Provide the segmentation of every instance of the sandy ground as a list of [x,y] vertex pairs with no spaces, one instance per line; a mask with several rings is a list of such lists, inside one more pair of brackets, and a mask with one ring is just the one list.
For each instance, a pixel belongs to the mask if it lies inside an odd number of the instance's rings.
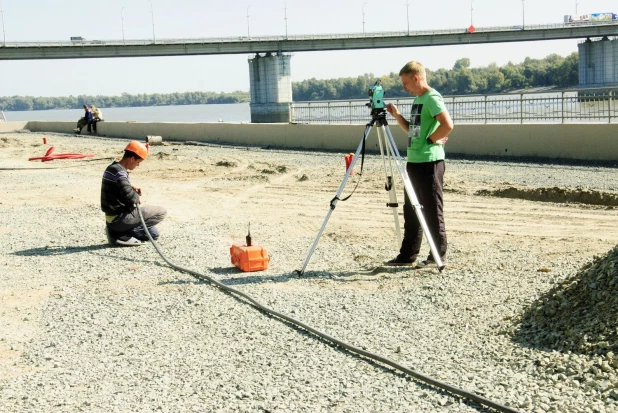
[[[384,205],[388,197],[383,188],[383,172],[376,156],[368,157],[363,181],[352,198],[335,209],[314,256],[307,269],[308,281],[302,284],[295,283],[292,270],[301,267],[311,244],[327,213],[329,202],[336,192],[344,173],[343,154],[316,153],[238,148],[179,146],[153,147],[153,155],[132,174],[133,183],[144,188],[143,202],[166,206],[170,217],[160,225],[164,236],[176,226],[205,226],[220,232],[218,245],[196,245],[189,236],[175,253],[189,261],[206,249],[215,251],[204,265],[225,272],[230,266],[227,250],[233,242],[243,242],[249,222],[254,241],[271,248],[272,264],[267,277],[290,277],[288,282],[274,284],[270,287],[283,290],[308,289],[318,292],[326,279],[346,277],[346,282],[329,288],[343,288],[374,293],[401,285],[410,285],[415,276],[430,277],[433,272],[385,274],[379,286],[361,272],[396,256],[392,214]],[[538,177],[522,175],[521,182],[499,176],[513,168],[509,163],[471,165],[465,161],[449,161],[445,181],[445,216],[450,245],[447,274],[463,274],[481,265],[497,273],[504,269],[517,270],[517,262],[508,261],[508,250],[526,251],[533,259],[527,265],[532,277],[544,277],[549,271],[557,277],[570,274],[594,255],[604,253],[618,243],[618,211],[611,206],[570,203],[535,202],[523,199],[475,195],[481,191],[488,193],[510,187],[518,187],[523,195],[539,187],[564,187],[548,176],[546,183],[538,171],[530,171]],[[108,161],[94,161],[65,169],[0,171],[0,212],[23,206],[57,210],[77,209],[94,221],[103,219],[98,209],[100,177]],[[40,335],[45,327],[39,323],[42,304],[57,294],[57,281],[38,279],[37,284],[15,278],[6,280],[0,293],[0,327],[3,339],[0,343],[0,378],[30,374],[34,367],[19,362],[32,339]],[[118,141],[23,133],[5,134],[0,144],[0,168],[31,168],[65,166],[79,161],[56,161],[46,164],[27,162],[28,157],[42,155],[48,146],[41,143],[42,136],[47,136],[58,152],[92,152],[98,158],[112,158],[120,153],[124,143]],[[14,254],[26,248],[12,240],[17,230],[6,213],[0,214],[0,239],[6,245],[0,271],[28,276],[15,267]],[[615,196],[615,188],[603,189],[604,182],[616,180],[616,170],[583,166],[551,171],[555,175],[587,173],[598,179],[593,190]],[[50,216],[44,232],[56,231],[56,246],[68,245],[67,236],[79,244],[80,230],[62,221],[62,216]],[[36,228],[24,228],[30,237],[38,237]],[[359,175],[355,175],[343,194],[348,194]],[[141,263],[123,262],[121,266],[126,270]],[[104,249],[105,241],[102,230],[96,236]],[[53,248],[54,244],[46,241],[37,248]],[[496,249],[506,253],[496,258],[490,254]],[[233,276],[261,277],[256,273]],[[149,288],[179,288],[162,285]]]

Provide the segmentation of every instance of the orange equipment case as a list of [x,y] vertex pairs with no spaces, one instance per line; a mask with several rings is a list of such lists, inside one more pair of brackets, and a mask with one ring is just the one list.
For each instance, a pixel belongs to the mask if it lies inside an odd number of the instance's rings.
[[268,268],[269,258],[266,248],[254,244],[249,246],[245,244],[234,244],[230,247],[231,263],[244,272],[265,270]]

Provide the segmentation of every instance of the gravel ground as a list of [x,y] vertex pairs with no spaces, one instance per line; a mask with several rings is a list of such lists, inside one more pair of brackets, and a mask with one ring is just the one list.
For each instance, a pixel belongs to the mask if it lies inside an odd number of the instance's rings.
[[[392,213],[384,207],[383,170],[378,156],[368,155],[362,181],[351,200],[338,203],[303,278],[292,271],[301,267],[344,174],[343,154],[204,146],[171,145],[154,147],[150,158],[132,173],[132,182],[144,190],[143,203],[165,206],[170,214],[161,225],[160,246],[170,260],[246,292],[264,304],[349,343],[391,359],[417,371],[524,412],[618,412],[618,366],[608,354],[563,351],[512,337],[519,319],[548,291],[618,244],[618,212],[610,205],[528,201],[524,195],[539,188],[584,189],[612,198],[618,190],[618,169],[611,167],[459,159],[447,161],[445,213],[449,243],[447,270],[405,268],[369,270],[396,255]],[[100,180],[107,161],[57,161],[43,164],[26,161],[29,156],[42,156],[51,144],[59,152],[89,153],[108,159],[120,154],[126,141],[34,133],[0,133],[0,201],[0,412],[256,411],[411,412],[485,412],[489,409],[431,387],[339,349],[265,315],[245,303],[209,285],[169,268],[150,244],[134,248],[112,248],[106,245],[99,203]],[[249,221],[254,242],[267,247],[272,263],[267,271],[242,273],[230,265],[229,246],[244,241]],[[497,193],[507,187],[516,187],[522,199],[475,195]],[[359,175],[355,174],[343,194],[348,194]]]

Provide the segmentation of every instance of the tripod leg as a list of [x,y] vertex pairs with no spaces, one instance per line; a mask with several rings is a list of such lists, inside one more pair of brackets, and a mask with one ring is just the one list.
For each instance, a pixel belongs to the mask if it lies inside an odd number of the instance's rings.
[[[379,147],[385,175],[385,189],[389,194],[389,203],[385,204],[392,209],[395,225],[396,238],[395,240],[397,249],[399,248],[402,242],[401,229],[398,212],[398,205],[395,182],[393,178],[393,168],[391,158],[391,152],[387,146],[385,147],[386,155],[383,149],[383,143],[386,143],[385,139],[386,139],[383,126],[379,126],[377,130]],[[386,161],[388,157],[388,169]]]
[[440,255],[431,236],[429,229],[423,215],[417,196],[414,191],[403,160],[399,152],[394,138],[390,130],[387,125],[386,130],[387,139],[386,140],[387,145],[393,154],[395,154],[398,160],[396,163],[398,169],[405,188],[416,215],[421,225],[423,231],[429,244],[432,255],[436,264],[441,272],[444,268]]
[[370,133],[373,124],[368,124],[366,128],[365,133],[356,151],[353,159],[349,166],[337,192],[335,196],[331,201],[329,210],[317,235],[311,247],[301,270],[296,270],[298,275],[303,275],[307,266],[323,232],[332,213],[335,208],[341,194],[359,156],[365,141]]

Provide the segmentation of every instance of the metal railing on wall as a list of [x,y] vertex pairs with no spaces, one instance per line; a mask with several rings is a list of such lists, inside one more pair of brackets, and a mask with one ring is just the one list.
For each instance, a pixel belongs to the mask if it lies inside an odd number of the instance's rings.
[[[495,123],[614,123],[618,123],[618,88],[585,89],[488,95],[444,96],[444,102],[455,124],[476,123],[490,124]],[[292,105],[292,118],[294,123],[326,123],[357,124],[366,123],[370,118],[370,110],[367,106],[368,100],[295,102]],[[408,119],[414,98],[385,99],[385,103],[395,103],[401,112]],[[393,117],[387,116],[394,121]]]

